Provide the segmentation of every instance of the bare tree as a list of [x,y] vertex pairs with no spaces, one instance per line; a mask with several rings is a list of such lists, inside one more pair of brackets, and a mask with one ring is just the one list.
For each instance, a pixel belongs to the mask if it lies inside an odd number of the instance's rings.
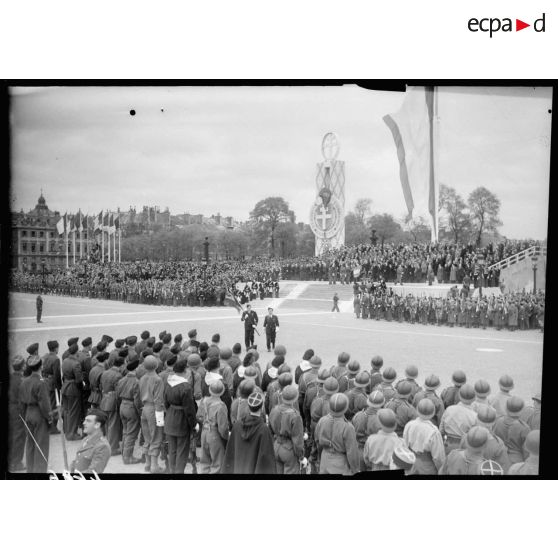
[[497,228],[502,225],[502,221],[499,219],[500,201],[496,196],[486,188],[481,186],[475,189],[469,196],[468,200],[469,210],[476,229],[476,242],[479,246],[483,232],[497,232]]
[[458,194],[454,188],[443,185],[440,185],[439,204],[439,209],[442,213],[443,226],[452,234],[454,242],[458,242],[468,235],[470,227],[469,222],[469,217],[467,213],[467,206],[462,197]]

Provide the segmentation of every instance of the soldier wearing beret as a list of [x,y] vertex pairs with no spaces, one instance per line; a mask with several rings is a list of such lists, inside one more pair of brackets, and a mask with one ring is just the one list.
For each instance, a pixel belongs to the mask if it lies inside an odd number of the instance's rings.
[[77,344],[72,344],[67,351],[69,355],[62,361],[62,375],[63,383],[61,391],[63,414],[63,421],[64,433],[67,440],[78,440],[82,437],[77,433],[80,426],[82,398],[83,378],[82,369],[77,357],[78,348]]
[[139,434],[141,426],[140,420],[141,412],[141,402],[139,390],[139,382],[136,375],[136,370],[139,364],[139,360],[135,360],[128,363],[126,367],[126,375],[117,382],[116,389],[116,396],[119,403],[119,412],[122,425],[122,435],[123,445],[122,454],[124,464],[135,464],[141,462],[141,459],[134,457],[133,453],[135,444]]
[[107,365],[109,368],[113,366],[115,360],[119,355],[120,351],[124,348],[125,343],[125,339],[116,339],[114,344],[114,348],[109,354],[108,361]]
[[[29,356],[28,358],[32,356],[38,356],[39,343],[33,343],[26,348],[26,352],[27,352]],[[24,364],[23,371],[23,376],[26,377],[30,375],[31,373],[27,368],[27,364]]]
[[27,426],[27,439],[25,451],[26,457],[26,468],[28,473],[46,473],[48,467],[49,447],[49,425],[51,421],[51,413],[50,400],[46,384],[41,376],[41,359],[35,355],[28,358],[27,367],[30,375],[22,381],[19,390],[20,414]]
[[23,379],[23,369],[25,365],[25,361],[22,356],[18,355],[12,360],[12,372],[10,376],[9,391],[9,419],[8,470],[14,472],[26,469],[22,462],[24,451],[26,436],[26,432],[25,427],[19,416],[20,412],[20,389]]
[[50,399],[51,407],[53,414],[53,420],[50,426],[50,434],[59,434],[60,432],[56,426],[58,418],[57,407],[56,390],[60,391],[62,387],[62,380],[60,360],[58,355],[59,347],[59,343],[55,339],[47,342],[49,353],[43,356],[42,361],[43,365],[42,370],[42,375],[46,384]]
[[78,337],[75,337],[68,339],[67,343],[68,345],[68,349],[66,349],[62,355],[62,362],[68,357],[70,353],[69,350],[72,345],[76,345],[76,347],[79,340],[79,338]]
[[136,346],[137,342],[137,336],[133,335],[126,338],[126,343],[128,351],[128,358],[132,358],[136,356],[138,354]]
[[120,444],[122,434],[122,422],[121,424],[118,402],[116,392],[116,387],[119,381],[122,377],[122,369],[125,363],[124,357],[118,356],[114,362],[113,366],[101,374],[100,379],[100,385],[102,396],[99,407],[107,416],[107,439],[111,448],[111,455],[121,455]]
[[140,338],[141,340],[137,343],[136,347],[136,351],[139,356],[143,351],[144,351],[147,346],[147,340],[148,340],[150,336],[150,332],[146,330],[141,333]]
[[85,414],[88,408],[88,399],[91,392],[89,381],[89,374],[92,366],[91,363],[91,357],[92,341],[91,337],[87,337],[82,340],[82,349],[76,354],[81,367],[83,380],[82,397],[81,416],[82,422],[85,418]]
[[92,473],[102,474],[107,465],[111,455],[110,445],[104,435],[105,431],[107,417],[103,411],[96,409],[89,409],[83,423],[83,431],[86,436],[80,448],[77,452],[74,461],[70,464],[71,472]]
[[90,408],[98,408],[102,399],[102,395],[100,381],[102,375],[108,368],[107,363],[110,353],[104,352],[96,354],[96,363],[92,368],[89,374],[90,389],[91,391],[88,402]]

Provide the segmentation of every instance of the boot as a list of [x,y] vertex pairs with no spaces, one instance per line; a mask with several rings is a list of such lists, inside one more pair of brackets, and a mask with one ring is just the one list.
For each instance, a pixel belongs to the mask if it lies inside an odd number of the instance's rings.
[[146,464],[145,463],[144,471],[149,473],[151,469],[151,457],[148,455],[143,454],[144,459]]
[[142,453],[140,460],[141,463],[146,463],[146,458],[145,454]]
[[151,463],[150,472],[153,474],[161,474],[165,471],[160,467],[159,466],[158,461],[158,457],[156,456],[151,456]]

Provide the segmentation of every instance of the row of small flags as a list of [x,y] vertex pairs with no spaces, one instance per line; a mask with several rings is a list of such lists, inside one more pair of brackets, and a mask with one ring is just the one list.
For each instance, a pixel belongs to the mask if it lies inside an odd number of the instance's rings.
[[103,231],[111,233],[115,233],[120,227],[120,220],[119,215],[101,211],[98,215],[92,216],[87,216],[80,211],[75,215],[70,215],[66,214],[58,221],[56,225],[59,235],[67,233],[77,232],[89,230],[98,231]]

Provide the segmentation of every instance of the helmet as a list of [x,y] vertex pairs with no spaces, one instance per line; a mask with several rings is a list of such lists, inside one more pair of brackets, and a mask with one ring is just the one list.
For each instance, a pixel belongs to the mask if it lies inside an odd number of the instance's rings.
[[329,378],[331,375],[331,374],[330,370],[326,369],[322,369],[318,374],[317,380],[321,383],[324,383],[328,377]]
[[432,374],[427,377],[425,381],[425,386],[427,390],[432,390],[432,391],[436,389],[440,386],[440,380],[437,376]]
[[383,380],[386,382],[392,383],[395,379],[397,374],[394,368],[390,367],[387,367],[382,373]]
[[513,389],[514,385],[513,379],[508,375],[507,374],[502,376],[499,380],[499,384],[500,388],[504,391],[510,391]]
[[467,443],[469,447],[477,449],[483,447],[487,443],[488,439],[488,430],[481,426],[473,426],[467,433],[466,437]]
[[249,379],[245,379],[239,384],[238,391],[240,397],[244,399],[247,399],[250,394],[254,391],[255,387],[255,383],[254,381]]
[[316,355],[315,355],[310,358],[309,362],[313,369],[314,368],[318,368],[321,366],[322,362],[321,358]]
[[282,391],[281,395],[284,402],[289,402],[296,401],[298,398],[298,389],[293,385],[287,385]]
[[396,387],[397,393],[402,396],[408,396],[411,394],[412,390],[412,386],[410,382],[404,380],[404,381],[399,382],[397,386]]
[[406,367],[405,372],[406,376],[409,378],[417,378],[418,376],[418,369],[415,365],[411,364]]
[[232,349],[228,347],[223,347],[225,348],[221,348],[220,353],[220,358],[224,360],[227,360],[232,357]]
[[201,365],[201,359],[199,355],[195,353],[190,355],[189,355],[187,359],[187,365],[193,368]]
[[524,407],[524,402],[521,398],[516,396],[512,396],[507,400],[506,406],[507,412],[509,416],[518,416]]
[[329,402],[329,406],[331,414],[335,416],[340,416],[344,414],[348,408],[349,403],[348,399],[346,395],[342,393],[334,393],[331,397]]
[[380,408],[384,405],[385,401],[385,398],[382,392],[378,390],[374,391],[368,396],[367,403],[368,406],[376,408]]
[[225,388],[223,382],[220,380],[218,380],[214,382],[209,386],[209,390],[211,394],[217,396],[221,396],[225,392]]
[[381,368],[383,365],[383,359],[381,356],[377,355],[378,356],[374,356],[371,360],[371,365],[376,368]]
[[479,407],[477,410],[477,417],[479,422],[486,424],[493,424],[496,420],[497,416],[496,412],[494,408],[488,405],[479,405]]
[[378,412],[378,417],[379,421],[383,428],[390,430],[390,429],[394,430],[397,424],[396,417],[395,413],[390,409],[380,409]]
[[293,378],[292,374],[286,372],[278,376],[278,382],[282,389],[289,385],[293,383]]
[[364,371],[363,371],[357,374],[354,381],[355,388],[356,387],[364,388],[368,386],[370,382],[370,376],[368,372]]
[[360,365],[358,361],[354,360],[352,360],[348,365],[348,370],[350,370],[352,372],[358,372],[360,369]]
[[473,387],[468,384],[465,384],[459,388],[459,396],[461,401],[471,403],[475,398],[475,393]]
[[417,407],[417,411],[421,417],[429,419],[433,417],[436,411],[434,403],[428,398],[424,398],[419,401]]
[[349,354],[345,352],[341,352],[338,356],[338,361],[340,364],[344,364],[348,363],[350,359],[350,355]]
[[339,391],[339,384],[337,380],[333,376],[329,376],[325,381],[323,385],[324,392],[329,395],[331,395]]
[[480,379],[475,382],[474,386],[474,390],[477,396],[486,397],[490,392],[490,387],[489,383],[485,380],[484,379]]
[[457,386],[460,386],[466,383],[466,376],[464,372],[460,370],[455,370],[452,375],[452,379],[453,383]]

